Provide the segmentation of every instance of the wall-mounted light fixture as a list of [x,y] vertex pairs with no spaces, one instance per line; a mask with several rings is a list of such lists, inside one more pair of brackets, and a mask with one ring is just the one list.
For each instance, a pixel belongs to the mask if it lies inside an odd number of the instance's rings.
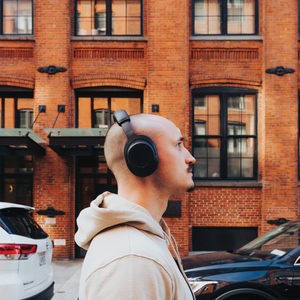
[[40,114],[41,113],[45,113],[46,111],[46,105],[39,105],[39,109],[37,117],[35,119],[31,125],[30,128],[31,130],[33,127],[33,126],[38,118]]
[[63,112],[64,114],[65,110],[65,105],[58,105],[58,113],[55,120],[53,126],[52,127],[53,129],[55,125],[57,120],[60,113]]
[[159,112],[159,105],[157,105],[153,104],[152,107],[152,112],[157,113]]

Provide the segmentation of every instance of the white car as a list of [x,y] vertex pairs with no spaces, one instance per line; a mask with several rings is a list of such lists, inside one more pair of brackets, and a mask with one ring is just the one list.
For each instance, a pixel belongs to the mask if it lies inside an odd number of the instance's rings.
[[29,214],[35,208],[27,206],[3,202],[0,202],[0,299],[17,300],[25,299],[28,300],[50,300],[53,296],[54,281],[53,280],[53,270],[51,264],[53,248],[52,242],[48,235],[33,219]]

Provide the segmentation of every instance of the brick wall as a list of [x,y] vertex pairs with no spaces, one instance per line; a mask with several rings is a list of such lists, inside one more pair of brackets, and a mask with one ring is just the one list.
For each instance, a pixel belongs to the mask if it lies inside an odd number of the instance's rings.
[[[37,210],[52,206],[67,213],[56,217],[56,224],[46,224],[46,217],[35,214],[36,218],[53,239],[66,239],[66,246],[55,246],[54,259],[74,258],[75,206],[75,157],[61,157],[47,147],[48,139],[42,128],[51,128],[57,115],[57,105],[66,105],[66,112],[59,115],[55,128],[75,127],[75,98],[74,89],[86,87],[112,86],[134,88],[144,91],[144,112],[151,113],[151,104],[160,104],[159,115],[169,118],[180,128],[186,139],[186,146],[191,151],[191,93],[193,89],[204,87],[227,86],[249,88],[258,90],[258,159],[259,185],[245,186],[233,184],[214,185],[197,182],[195,192],[173,196],[171,200],[180,200],[182,205],[182,217],[166,219],[178,243],[181,254],[186,255],[191,249],[191,226],[250,226],[259,227],[259,235],[274,227],[267,224],[267,220],[282,217],[289,219],[298,218],[298,85],[298,1],[291,0],[287,6],[284,0],[275,1],[267,0],[259,1],[259,33],[264,39],[224,40],[204,40],[190,39],[191,15],[190,1],[166,1],[150,0],[144,1],[144,38],[120,39],[74,37],[73,0],[35,0],[34,5],[34,38],[22,39],[0,37],[0,62],[1,66],[0,85],[34,89],[34,116],[38,115],[38,105],[46,105],[46,111],[35,124],[34,130],[46,140],[46,156],[34,158],[34,186],[33,203]],[[287,68],[293,68],[296,72],[282,76],[264,73],[267,68],[274,68],[281,65]],[[38,72],[37,68],[50,66],[64,67],[68,71],[52,75]]]

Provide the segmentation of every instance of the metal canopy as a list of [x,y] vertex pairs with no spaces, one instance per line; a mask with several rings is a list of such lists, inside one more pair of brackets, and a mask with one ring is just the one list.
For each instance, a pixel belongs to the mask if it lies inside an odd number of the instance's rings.
[[76,156],[90,156],[94,155],[103,156],[104,152],[103,147],[106,134],[108,130],[107,126],[102,128],[51,128],[43,129],[48,134],[49,142],[49,147],[59,155]]
[[0,128],[0,155],[45,155],[46,151],[40,144],[46,142],[31,129],[25,128]]

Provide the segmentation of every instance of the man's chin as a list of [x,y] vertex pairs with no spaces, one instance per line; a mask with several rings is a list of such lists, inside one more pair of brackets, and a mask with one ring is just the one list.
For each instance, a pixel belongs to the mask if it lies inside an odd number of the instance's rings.
[[194,191],[195,187],[195,184],[194,184],[186,190],[188,191],[186,192],[190,192]]

